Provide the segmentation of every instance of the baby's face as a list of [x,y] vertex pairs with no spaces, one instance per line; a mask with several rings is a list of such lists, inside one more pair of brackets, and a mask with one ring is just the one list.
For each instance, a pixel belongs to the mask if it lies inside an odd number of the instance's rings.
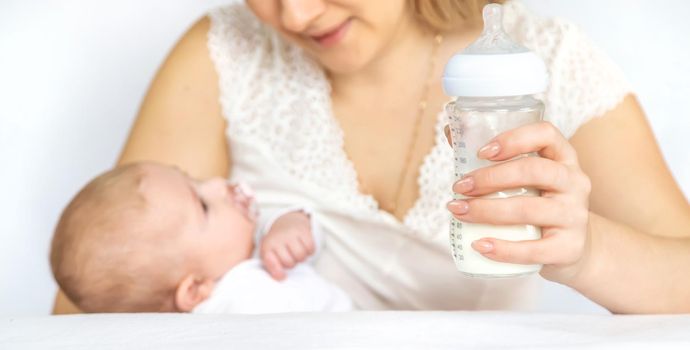
[[202,181],[195,180],[173,167],[153,166],[142,181],[140,190],[150,205],[151,211],[148,215],[159,224],[168,225],[173,230],[181,230],[174,236],[178,241],[176,246],[185,257],[185,265],[189,269],[206,275],[202,277],[217,279],[235,265],[251,256],[253,249],[253,239],[256,222],[252,196],[240,186],[228,185],[224,179],[218,178]]

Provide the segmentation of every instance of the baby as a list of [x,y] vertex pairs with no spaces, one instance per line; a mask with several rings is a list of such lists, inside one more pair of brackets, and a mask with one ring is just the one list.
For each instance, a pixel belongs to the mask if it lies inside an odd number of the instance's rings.
[[[318,244],[318,228],[308,213],[299,209],[287,209],[271,215],[261,214],[259,223],[252,194],[246,186],[230,185],[220,178],[203,181],[196,181],[175,168],[152,163],[138,163],[117,168],[96,178],[78,193],[64,211],[55,231],[50,258],[53,273],[60,287],[79,308],[86,312],[191,312],[214,313],[221,312],[246,313],[305,311],[345,311],[351,309],[351,302],[344,292],[320,277],[308,264],[299,264],[314,254]],[[259,231],[262,263],[254,254],[255,231]]]

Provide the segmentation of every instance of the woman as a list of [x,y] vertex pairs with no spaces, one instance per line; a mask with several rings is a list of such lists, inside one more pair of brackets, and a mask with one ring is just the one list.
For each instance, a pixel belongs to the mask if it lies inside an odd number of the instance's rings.
[[[249,0],[211,12],[184,36],[163,65],[149,91],[119,163],[152,160],[174,164],[196,177],[229,176],[252,183],[265,207],[300,204],[312,206],[329,235],[317,269],[345,289],[362,309],[527,309],[535,302],[537,277],[509,280],[467,279],[455,270],[448,248],[448,210],[463,221],[497,224],[535,224],[543,227],[545,239],[518,243],[487,239],[472,245],[490,259],[507,262],[545,264],[541,276],[573,288],[616,313],[690,312],[690,208],[666,168],[643,113],[619,71],[571,25],[561,20],[542,20],[529,13],[520,2],[506,2],[505,25],[511,36],[543,57],[551,73],[545,122],[510,131],[486,146],[484,155],[493,160],[509,159],[521,153],[540,152],[544,160],[524,159],[477,171],[453,185],[451,152],[444,135],[445,116],[440,112],[447,99],[440,87],[441,69],[453,53],[469,44],[481,32],[480,9],[487,1],[463,0]],[[523,186],[541,188],[543,197],[494,200],[475,199],[449,202],[451,190],[472,196]],[[269,269],[277,277],[296,262],[295,251],[263,252]],[[69,303],[59,294],[55,312],[69,311]]]

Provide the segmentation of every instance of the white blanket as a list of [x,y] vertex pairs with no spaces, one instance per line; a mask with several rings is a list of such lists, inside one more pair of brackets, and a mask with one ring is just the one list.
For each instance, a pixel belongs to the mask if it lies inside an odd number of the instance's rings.
[[16,318],[0,317],[0,349],[144,349],[148,350],[169,349],[438,349],[560,349],[564,348],[607,349],[690,349],[690,316],[606,316],[580,315],[450,312],[351,312],[347,313],[307,313],[252,315],[137,314],[86,315],[30,318]]

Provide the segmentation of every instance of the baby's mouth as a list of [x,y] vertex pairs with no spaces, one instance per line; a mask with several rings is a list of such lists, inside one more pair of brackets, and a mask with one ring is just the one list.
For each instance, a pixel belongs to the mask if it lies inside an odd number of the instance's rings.
[[254,191],[245,183],[239,183],[235,185],[230,185],[232,190],[233,196],[232,200],[236,206],[245,216],[250,222],[255,222],[258,216],[258,210],[257,206],[255,202]]

